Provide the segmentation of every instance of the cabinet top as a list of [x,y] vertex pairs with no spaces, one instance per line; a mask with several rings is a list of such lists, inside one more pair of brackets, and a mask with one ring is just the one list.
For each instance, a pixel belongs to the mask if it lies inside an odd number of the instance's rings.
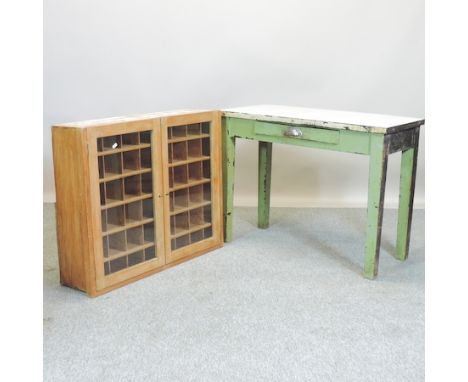
[[378,133],[391,133],[423,125],[425,119],[419,118],[354,112],[320,109],[274,105],[256,105],[247,107],[227,108],[222,110],[224,116],[229,117],[285,123],[316,126],[324,127],[332,129],[342,129]]
[[182,110],[178,110],[158,112],[144,114],[124,116],[104,118],[100,119],[89,120],[74,122],[55,124],[54,123],[54,127],[84,128],[107,125],[131,122],[172,116],[195,113],[210,111],[208,110],[196,110],[184,109]]

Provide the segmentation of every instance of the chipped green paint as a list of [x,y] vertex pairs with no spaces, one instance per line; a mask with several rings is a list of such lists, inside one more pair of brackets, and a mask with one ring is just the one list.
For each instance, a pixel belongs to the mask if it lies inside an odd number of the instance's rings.
[[[331,144],[339,144],[340,136],[340,132],[336,130],[331,130],[323,128],[316,128],[295,126],[293,129],[300,133],[300,134],[294,137],[296,139],[313,141]],[[287,135],[292,126],[288,125],[283,125],[275,123],[259,121],[255,121],[255,125],[254,130],[256,134],[260,135],[277,136],[283,138]]]
[[413,142],[413,148],[407,149],[402,152],[400,176],[400,190],[399,203],[396,250],[397,248],[397,258],[400,260],[406,260],[408,256],[413,205],[416,174],[418,145],[419,137],[419,128],[417,128],[414,133]]
[[[258,226],[266,229],[269,225],[272,144],[277,143],[366,155],[370,157],[366,247],[365,254],[364,275],[371,280],[377,276],[384,205],[385,184],[388,154],[403,150],[401,167],[400,202],[398,220],[397,259],[407,259],[410,234],[414,193],[419,127],[413,127],[399,132],[383,134],[342,129],[332,130],[321,127],[294,125],[281,122],[270,122],[231,117],[223,117],[224,167],[224,184],[225,242],[232,241],[233,200],[235,160],[235,138],[251,139],[259,141]],[[296,136],[288,136],[290,128],[295,131]]]
[[[316,128],[299,126],[305,134],[301,138],[289,137],[279,134],[292,125],[287,125],[270,122],[257,121],[237,118],[222,118],[228,121],[231,130],[230,135],[235,137],[275,143],[280,143],[320,149],[361,154],[368,155],[371,133],[346,130],[333,131],[322,128]],[[273,133],[273,135],[267,135],[268,127]]]
[[367,216],[367,231],[365,257],[364,274],[366,278],[372,279],[377,276],[379,257],[381,233],[383,214],[385,187],[388,152],[388,144],[383,134],[373,134],[371,138],[369,174],[368,199]]
[[272,143],[259,141],[259,145],[258,180],[258,228],[269,228],[270,195],[271,181],[272,146]]
[[232,241],[233,198],[234,194],[235,157],[235,138],[229,134],[230,122],[223,118],[222,122],[223,138],[223,179],[224,201],[224,238],[226,242]]

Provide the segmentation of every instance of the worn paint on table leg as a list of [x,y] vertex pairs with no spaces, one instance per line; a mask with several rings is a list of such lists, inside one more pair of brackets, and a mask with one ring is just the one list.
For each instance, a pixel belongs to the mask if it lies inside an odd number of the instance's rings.
[[272,143],[259,141],[259,151],[258,174],[258,228],[269,228],[270,197],[271,179],[272,148]]
[[413,147],[402,152],[400,176],[400,190],[398,215],[397,238],[397,242],[396,246],[397,252],[397,258],[400,260],[406,260],[408,256],[413,206],[415,185],[417,161],[419,134],[419,128],[415,130],[414,135]]
[[384,205],[385,184],[386,178],[388,155],[388,144],[384,135],[371,135],[370,153],[369,183],[367,217],[367,230],[364,275],[367,278],[372,279],[377,276],[378,268],[380,245],[381,233]]
[[223,123],[223,173],[224,207],[224,239],[226,243],[232,240],[232,231],[233,209],[234,186],[235,164],[235,138],[229,135],[228,123]]

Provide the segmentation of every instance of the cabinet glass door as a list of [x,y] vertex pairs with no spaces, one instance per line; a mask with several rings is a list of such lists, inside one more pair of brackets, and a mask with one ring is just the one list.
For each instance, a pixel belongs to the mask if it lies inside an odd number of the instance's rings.
[[170,238],[170,252],[176,252],[195,243],[200,242],[213,236],[212,221],[212,192],[211,121],[170,126],[167,127],[167,167],[169,216]]
[[210,149],[210,122],[199,123],[168,127],[168,164],[170,218],[171,250],[176,250],[205,239],[212,236],[211,201],[211,172]]
[[148,269],[164,264],[163,246],[158,246],[158,237],[157,220],[159,210],[157,183],[152,178],[158,174],[155,167],[158,161],[154,160],[153,155],[158,154],[159,149],[155,142],[155,135],[154,130],[139,131],[96,137],[96,166],[99,179],[100,223],[99,228],[102,244],[102,256],[96,256],[97,276],[102,275],[101,288],[145,271],[144,266]]

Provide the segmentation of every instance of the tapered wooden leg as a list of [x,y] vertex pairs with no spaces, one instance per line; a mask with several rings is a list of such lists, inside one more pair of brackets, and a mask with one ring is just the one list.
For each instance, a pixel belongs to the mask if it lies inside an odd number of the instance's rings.
[[230,137],[225,126],[223,126],[223,141],[224,145],[223,156],[223,172],[224,206],[224,239],[226,243],[232,240],[232,231],[233,209],[234,186],[235,166],[235,137]]
[[414,140],[414,144],[413,148],[408,149],[402,152],[400,179],[400,190],[398,215],[397,238],[397,242],[396,246],[397,252],[397,258],[400,260],[406,260],[408,255],[413,206],[416,174],[419,134],[419,128],[415,131]]
[[258,228],[269,228],[270,197],[271,177],[272,149],[272,143],[259,141],[259,151],[258,174]]
[[371,135],[370,162],[369,176],[368,197],[367,220],[367,231],[365,259],[364,274],[366,278],[372,279],[377,276],[378,268],[380,245],[382,223],[384,204],[385,185],[387,168],[388,152],[388,146],[383,135],[376,135]]

